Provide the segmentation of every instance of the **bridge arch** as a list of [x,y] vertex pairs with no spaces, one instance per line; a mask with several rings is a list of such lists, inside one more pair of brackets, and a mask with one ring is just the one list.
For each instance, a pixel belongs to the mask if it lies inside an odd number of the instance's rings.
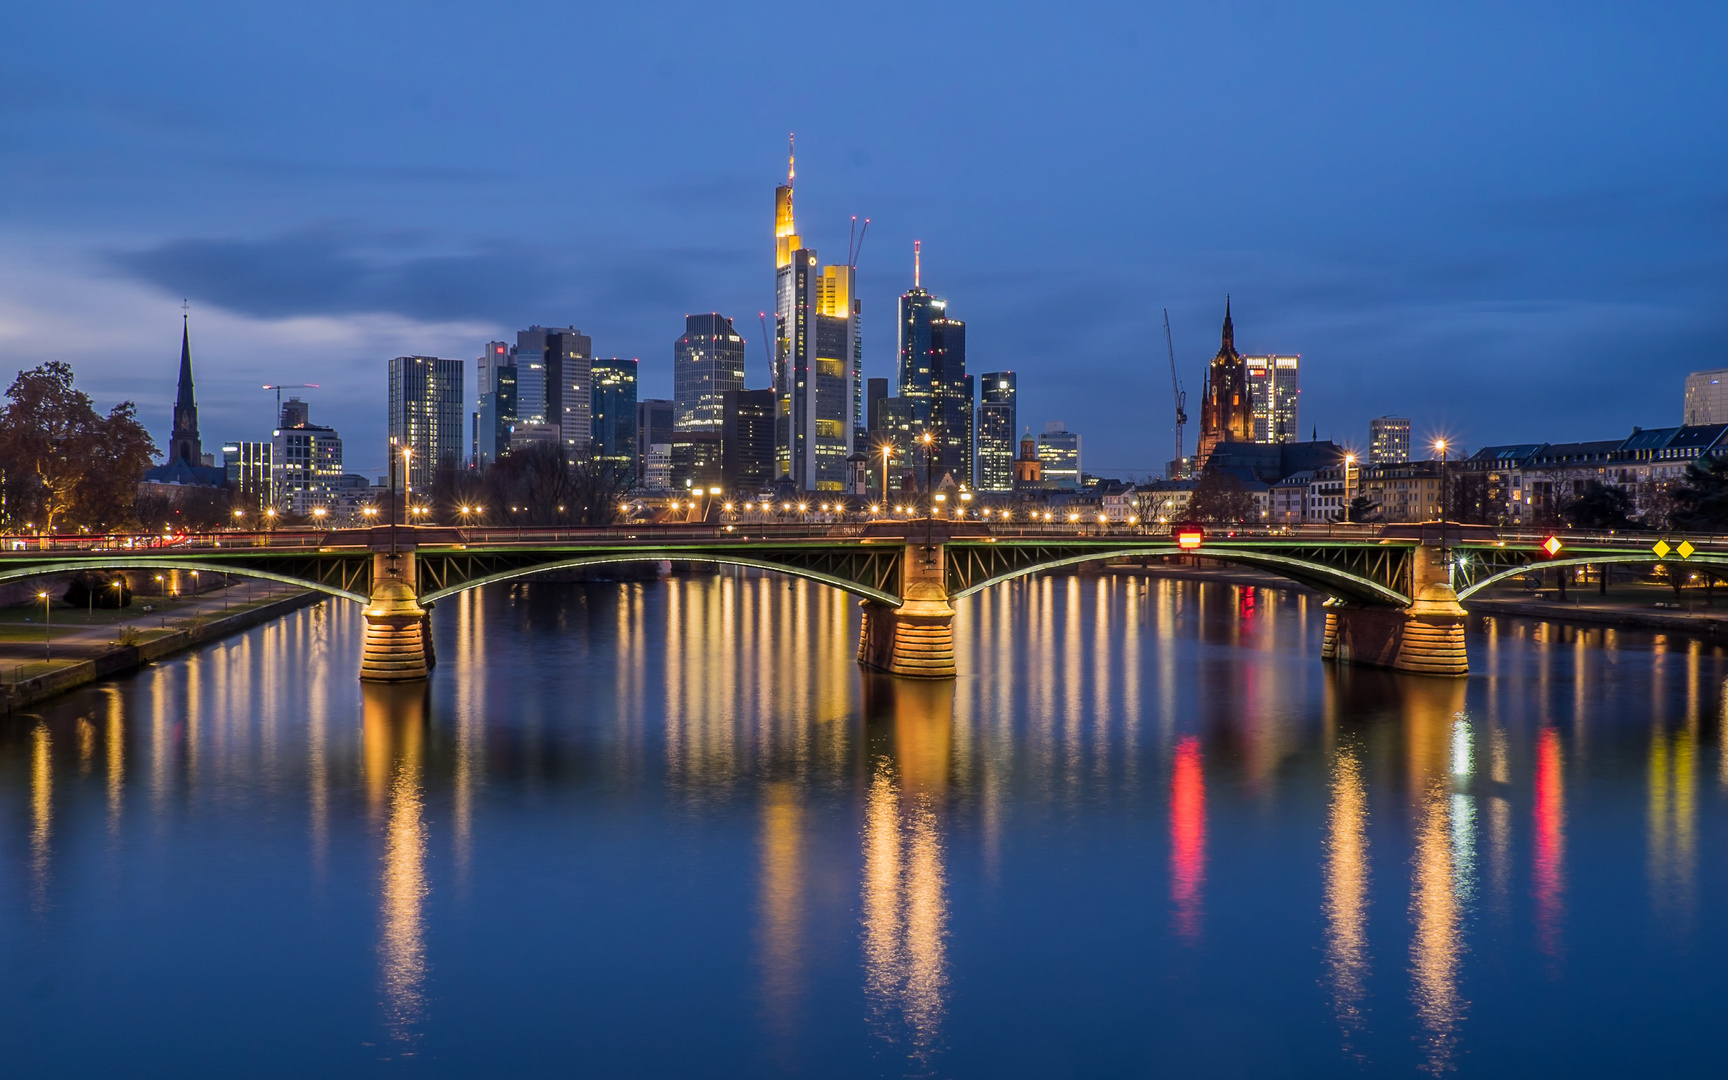
[[111,559],[82,558],[75,561],[44,562],[16,568],[0,567],[0,582],[71,572],[100,573],[107,570],[134,569],[165,569],[217,574],[271,581],[320,592],[365,606],[370,602],[367,596],[335,586],[294,576],[275,573],[242,565],[183,558],[140,556],[118,556]]
[[[1411,602],[1408,597],[1371,579],[1320,564],[1273,553],[1208,546],[1201,554],[1207,558],[1239,563],[1255,567],[1345,601],[1374,606],[1408,607]],[[987,588],[1036,573],[1071,565],[1124,557],[1161,557],[1196,553],[1170,545],[1122,547],[1045,560],[998,574],[953,593],[951,598],[959,599]]]
[[616,564],[671,561],[735,566],[768,571],[812,581],[891,607],[900,607],[903,602],[899,596],[834,575],[766,560],[703,552],[617,552],[571,558],[499,571],[470,579],[421,595],[418,603],[426,605],[481,586],[506,582],[550,572]]
[[1700,553],[1678,563],[1672,558],[1663,559],[1650,552],[1596,555],[1537,561],[1499,571],[1458,591],[1458,597],[1462,601],[1490,586],[1507,579],[1550,568],[1608,564],[1654,563],[1667,563],[1671,565],[1706,565],[1720,567],[1728,572],[1728,555]]

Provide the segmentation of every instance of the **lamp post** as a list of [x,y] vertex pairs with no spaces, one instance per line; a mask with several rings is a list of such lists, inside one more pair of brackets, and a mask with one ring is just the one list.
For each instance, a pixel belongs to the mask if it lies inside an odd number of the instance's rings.
[[889,491],[888,486],[888,479],[890,460],[895,445],[890,441],[883,444],[881,449],[883,462],[882,467],[882,489],[880,495],[885,505]]
[[932,451],[933,437],[932,433],[927,430],[921,435],[921,441],[924,445],[926,481],[925,489],[928,509],[933,513],[934,505],[931,495],[933,494],[932,476],[933,464],[933,455]]
[[51,597],[47,591],[41,591],[38,596],[44,602],[45,618],[45,661],[51,664]]
[[1356,456],[1352,453],[1344,455],[1344,502],[1345,520],[1348,524],[1351,520],[1350,511],[1352,497],[1352,476],[1356,462]]
[[1449,490],[1447,482],[1446,458],[1447,444],[1445,439],[1437,439],[1433,445],[1439,456],[1441,492],[1442,498],[1440,517],[1441,522],[1444,526],[1449,510]]

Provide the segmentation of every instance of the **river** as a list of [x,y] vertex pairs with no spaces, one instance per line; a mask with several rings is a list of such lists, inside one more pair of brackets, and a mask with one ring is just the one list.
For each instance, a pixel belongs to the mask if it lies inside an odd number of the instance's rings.
[[1728,815],[1724,651],[1672,635],[1473,618],[1470,678],[1451,681],[1330,667],[1319,660],[1323,611],[1299,592],[1137,576],[1051,576],[1006,585],[960,602],[955,683],[902,682],[859,670],[855,602],[817,584],[740,572],[637,582],[497,586],[444,601],[435,614],[439,664],[425,688],[361,686],[359,612],[334,601],[0,721],[0,1009],[12,1076],[562,1076],[1085,1077],[1137,1075],[1610,1076],[1713,1071],[1727,990],[1722,847]]

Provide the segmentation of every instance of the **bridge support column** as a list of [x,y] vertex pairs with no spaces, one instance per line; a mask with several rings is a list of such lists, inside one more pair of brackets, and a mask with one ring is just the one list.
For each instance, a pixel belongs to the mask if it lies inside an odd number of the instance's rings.
[[410,551],[394,555],[379,551],[374,556],[374,569],[370,600],[364,612],[366,623],[360,679],[370,682],[402,682],[426,679],[428,672],[429,651],[426,641],[429,631],[429,615],[416,601],[414,554]]
[[1465,612],[1451,586],[1441,547],[1424,546],[1417,549],[1412,586],[1417,598],[1405,609],[1360,607],[1328,601],[1322,658],[1340,663],[1443,676],[1461,676],[1469,673],[1464,635]]
[[954,609],[948,595],[943,545],[907,543],[901,565],[901,593],[904,603],[897,608],[872,601],[864,601],[858,660],[863,666],[895,675],[919,678],[952,678],[956,675],[952,628]]

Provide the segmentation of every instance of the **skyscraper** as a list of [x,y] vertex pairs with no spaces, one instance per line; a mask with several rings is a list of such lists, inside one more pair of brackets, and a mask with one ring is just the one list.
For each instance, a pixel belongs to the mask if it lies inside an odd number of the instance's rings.
[[819,267],[816,250],[806,248],[796,230],[793,211],[794,168],[790,159],[787,181],[775,190],[776,306],[773,384],[777,397],[775,479],[787,481],[800,490],[841,491],[846,480],[846,460],[854,448],[853,426],[860,401],[853,382],[861,368],[861,304],[856,295],[854,265]]
[[591,366],[592,382],[591,422],[592,426],[592,454],[597,464],[628,485],[634,482],[637,474],[637,384],[638,362],[635,358],[594,359]]
[[642,487],[654,487],[649,471],[650,461],[657,460],[662,471],[658,478],[659,487],[669,485],[669,468],[674,432],[674,402],[664,399],[643,399],[638,401],[636,430],[637,442],[637,484]]
[[483,467],[508,451],[510,430],[516,420],[517,382],[513,348],[503,341],[488,342],[476,363],[476,410],[473,420],[472,460],[476,468]]
[[[419,356],[402,356],[391,359],[389,367],[388,429],[394,453],[400,455],[404,447],[410,451],[407,476],[413,490],[430,493],[436,479],[451,480],[462,458],[464,365],[461,360]],[[397,476],[400,485],[402,473],[398,461]]]
[[1384,416],[1370,420],[1369,445],[1369,465],[1401,464],[1409,462],[1411,421],[1407,418]]
[[536,325],[519,332],[513,360],[517,369],[517,425],[545,426],[555,433],[570,461],[587,454],[591,436],[592,340],[574,327],[550,328]]
[[1222,442],[1252,442],[1254,433],[1251,391],[1243,358],[1235,351],[1229,298],[1223,323],[1221,347],[1209,365],[1203,392],[1201,411],[1201,431],[1196,452],[1196,466],[1203,469],[1215,448]]
[[719,429],[723,422],[723,398],[726,392],[743,390],[745,374],[745,347],[730,318],[711,313],[687,316],[684,334],[674,343],[674,424],[679,429]]
[[1728,422],[1728,369],[1718,369],[1690,373],[1686,379],[1683,415],[1683,424],[1690,426],[1703,426]]
[[201,447],[193,382],[189,345],[189,324],[187,316],[183,315],[183,337],[176,402],[174,407],[169,457],[170,462],[177,460],[189,466],[200,467],[204,464]]
[[1038,458],[1041,464],[1042,481],[1048,486],[1067,491],[1077,490],[1081,485],[1081,439],[1079,434],[1067,431],[1064,420],[1046,422],[1044,433],[1038,438]]
[[1247,370],[1254,425],[1253,441],[1264,444],[1279,444],[1299,441],[1299,356],[1262,355],[1242,357]]
[[728,493],[759,489],[772,481],[774,465],[774,415],[775,395],[771,389],[727,391],[723,399],[722,449],[723,485]]
[[[315,507],[329,507],[343,474],[343,444],[334,428],[311,424],[307,404],[291,398],[282,408],[283,424],[273,431],[270,460],[272,474],[271,495],[274,504],[292,513],[305,514]],[[456,436],[460,439],[460,414],[458,410]]]
[[1014,372],[985,373],[982,377],[981,403],[978,409],[977,436],[978,488],[986,492],[1012,492],[1014,484],[1015,432],[1017,428],[1017,380]]
[[881,401],[889,396],[888,389],[888,380],[884,378],[870,378],[868,382],[866,398],[866,432],[873,433],[880,430],[879,406]]
[[511,432],[516,422],[517,410],[517,368],[513,363],[493,365],[490,376],[492,390],[481,394],[476,425],[476,465],[490,464],[509,452]]
[[[914,287],[900,298],[898,328],[899,396],[911,404],[916,427],[930,431],[935,439],[936,457],[930,466],[934,475],[951,474],[957,483],[968,485],[972,482],[972,388],[965,372],[965,323],[948,316],[947,304],[921,287],[921,245],[915,242]],[[922,447],[919,443],[919,463],[922,467]]]

